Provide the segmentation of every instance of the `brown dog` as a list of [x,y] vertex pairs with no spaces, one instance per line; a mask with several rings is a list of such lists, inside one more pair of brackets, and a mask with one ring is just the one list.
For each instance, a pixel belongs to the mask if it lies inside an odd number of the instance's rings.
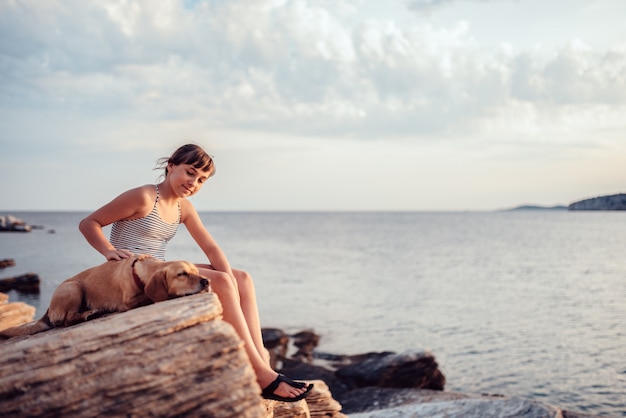
[[185,261],[177,261],[165,262],[147,255],[138,255],[119,261],[110,261],[82,272],[62,282],[55,291],[52,296],[49,308],[42,318],[35,322],[0,331],[0,338],[10,338],[16,336],[33,334],[53,328],[67,326],[88,320],[105,313],[122,312],[141,306],[177,297],[198,293],[209,288],[209,280],[199,275],[197,267]]

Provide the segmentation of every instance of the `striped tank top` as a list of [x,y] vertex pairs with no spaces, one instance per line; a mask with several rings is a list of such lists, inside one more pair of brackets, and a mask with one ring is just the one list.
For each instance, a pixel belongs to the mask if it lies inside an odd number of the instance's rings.
[[175,235],[181,218],[180,203],[178,205],[178,220],[174,223],[169,223],[162,220],[159,215],[157,207],[159,196],[158,186],[155,184],[156,192],[156,200],[152,210],[146,217],[130,220],[124,220],[113,222],[110,237],[110,241],[113,246],[118,249],[125,249],[137,254],[148,254],[165,261],[165,253],[167,244]]

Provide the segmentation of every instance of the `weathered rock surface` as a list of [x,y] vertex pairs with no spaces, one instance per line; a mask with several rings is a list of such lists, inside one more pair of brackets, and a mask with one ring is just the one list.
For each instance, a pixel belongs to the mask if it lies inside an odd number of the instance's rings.
[[0,343],[0,407],[3,417],[90,416],[135,416],[264,417],[265,413],[259,387],[240,340],[230,325],[221,320],[221,306],[215,294],[206,293],[160,303],[105,317],[67,328],[57,329],[27,337],[16,338]]
[[334,418],[338,418],[347,417],[342,412],[342,405],[336,400],[333,397],[328,386],[321,380],[312,380],[314,387],[311,392],[307,397],[306,400],[310,413],[311,418],[321,417]]
[[626,210],[626,194],[617,194],[611,195],[597,197],[574,202],[568,206],[568,210]]
[[266,418],[299,418],[345,418],[346,416],[340,412],[342,408],[340,404],[333,398],[327,385],[322,380],[312,380],[307,382],[313,383],[314,387],[305,400],[292,403],[288,403],[273,401],[265,401],[268,410],[268,414]]
[[8,294],[0,293],[0,330],[24,324],[32,321],[35,314],[36,308],[21,302],[16,302],[8,303]]

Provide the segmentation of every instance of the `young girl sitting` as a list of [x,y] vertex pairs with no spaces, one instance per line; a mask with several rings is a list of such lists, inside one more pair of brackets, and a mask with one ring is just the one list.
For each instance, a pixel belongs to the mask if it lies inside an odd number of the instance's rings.
[[[195,208],[187,198],[197,193],[208,179],[216,172],[212,158],[198,145],[188,144],[180,147],[168,158],[160,158],[157,167],[165,170],[164,181],[155,185],[145,185],[126,191],[88,216],[80,222],[79,229],[90,244],[108,260],[119,260],[130,257],[134,254],[149,254],[164,261],[167,243],[175,234],[179,223],[184,224],[195,241],[209,259],[211,264],[197,264],[201,275],[208,278],[223,307],[223,319],[232,325],[242,340],[265,398],[289,402],[293,402],[305,398],[313,386],[300,382],[296,382],[272,370],[269,364],[269,357],[263,345],[260,322],[253,280],[247,272],[231,268],[225,255],[203,224]],[[102,228],[113,223],[109,240],[105,237]]]

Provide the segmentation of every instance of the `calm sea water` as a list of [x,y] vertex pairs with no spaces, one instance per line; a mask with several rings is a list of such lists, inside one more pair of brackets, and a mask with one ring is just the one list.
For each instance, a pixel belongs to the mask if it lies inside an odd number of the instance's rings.
[[[431,349],[447,379],[446,390],[470,393],[496,393],[511,396],[525,396],[574,411],[610,416],[626,416],[626,255],[626,213],[622,212],[516,212],[442,213],[203,213],[203,220],[227,254],[233,266],[249,271],[255,278],[263,325],[293,331],[310,328],[322,335],[321,351],[350,354],[381,350]],[[28,234],[0,234],[0,258],[14,258],[18,266],[0,271],[0,278],[31,272],[39,274],[42,280],[42,293],[36,297],[10,292],[11,301],[22,300],[37,307],[37,316],[46,310],[53,290],[62,280],[105,260],[86,244],[76,227],[84,213],[12,213],[31,224],[45,227]],[[168,258],[205,262],[204,258],[182,226],[168,249]]]

